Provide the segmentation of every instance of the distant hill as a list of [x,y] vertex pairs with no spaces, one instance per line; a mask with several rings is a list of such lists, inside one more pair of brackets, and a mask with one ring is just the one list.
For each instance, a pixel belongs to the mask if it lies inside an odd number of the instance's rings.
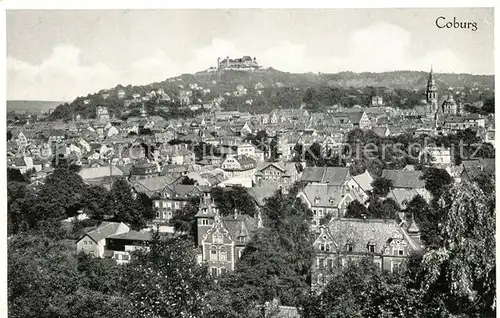
[[51,109],[54,109],[63,102],[61,101],[39,101],[17,100],[7,100],[7,112],[26,113],[24,112],[35,113],[47,112]]
[[[134,94],[144,95],[154,90],[163,89],[173,100],[164,106],[176,112],[163,115],[171,117],[188,116],[189,112],[177,112],[181,102],[175,103],[181,91],[193,90],[189,87],[195,84],[208,90],[205,92],[193,91],[191,103],[208,103],[218,96],[227,96],[224,109],[236,109],[253,112],[267,112],[278,107],[297,107],[304,102],[309,103],[316,111],[328,104],[340,103],[347,106],[367,104],[373,93],[384,95],[384,100],[391,101],[397,108],[400,100],[417,101],[426,87],[428,72],[418,71],[400,71],[377,73],[366,73],[343,72],[334,74],[320,73],[289,73],[269,68],[249,72],[232,70],[220,72],[204,71],[193,74],[185,74],[159,82],[138,86],[125,86],[119,85],[112,89],[104,90],[83,97],[79,97],[69,104],[59,106],[51,116],[51,119],[69,119],[75,112],[86,118],[93,118],[97,106],[107,106],[112,114],[122,117],[127,113],[137,113],[136,105],[125,109],[124,100],[131,99]],[[446,93],[449,88],[478,92],[494,90],[494,75],[448,74],[435,73],[435,78],[441,94]],[[244,96],[235,97],[233,93],[240,84],[247,90]],[[156,106],[146,101],[149,114],[154,113]],[[119,90],[125,91],[125,97],[121,99],[117,98]],[[249,99],[253,101],[253,105],[245,104]],[[402,107],[412,107],[408,103]],[[474,99],[478,98],[479,94],[475,94]],[[406,96],[411,93],[415,96]],[[320,101],[314,96],[319,96]]]

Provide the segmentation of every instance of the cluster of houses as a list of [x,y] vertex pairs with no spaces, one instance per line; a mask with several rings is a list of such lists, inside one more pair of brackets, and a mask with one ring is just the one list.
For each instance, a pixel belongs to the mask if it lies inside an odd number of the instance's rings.
[[[333,149],[343,144],[347,133],[353,129],[371,130],[381,137],[396,136],[403,133],[420,134],[451,133],[471,126],[483,140],[496,145],[492,118],[456,112],[449,104],[438,130],[435,117],[415,116],[414,110],[401,110],[385,106],[381,97],[375,95],[369,107],[344,108],[335,106],[324,113],[316,113],[303,109],[276,109],[268,114],[253,114],[234,111],[212,111],[191,119],[170,120],[148,115],[143,107],[139,117],[123,121],[110,116],[105,107],[96,107],[96,120],[76,119],[68,123],[31,122],[24,126],[11,129],[12,138],[7,143],[7,165],[30,175],[32,187],[40,186],[58,163],[64,161],[81,167],[79,174],[86,183],[109,187],[116,178],[126,178],[136,193],[144,193],[152,200],[156,213],[152,223],[165,232],[171,232],[170,219],[195,196],[201,202],[196,216],[197,232],[196,243],[200,262],[206,263],[212,275],[216,276],[232,270],[253,233],[263,225],[260,215],[248,216],[235,211],[232,216],[221,216],[211,194],[210,188],[240,186],[246,188],[260,211],[266,199],[277,191],[288,192],[295,182],[302,181],[304,185],[296,195],[313,211],[311,227],[316,236],[314,243],[317,254],[312,267],[312,288],[322,288],[333,269],[346,264],[349,260],[369,255],[380,268],[395,272],[413,251],[421,249],[420,231],[414,221],[345,218],[347,206],[354,200],[366,205],[374,178],[368,171],[355,175],[351,174],[348,167],[307,167],[305,163],[292,161],[296,144],[308,147],[314,143]],[[100,257],[111,257],[121,264],[130,261],[130,252],[151,240],[151,230],[134,231],[122,223],[104,222],[97,227],[89,230],[76,244],[78,250]],[[409,166],[402,170],[383,170],[382,177],[392,180],[393,186],[387,197],[393,199],[403,213],[409,203],[417,194],[430,201],[430,195],[421,179],[422,173]],[[429,148],[424,150],[432,159],[431,163],[447,170],[456,181],[469,180],[479,173],[494,171],[494,159],[464,160],[460,166],[454,166],[449,149]],[[275,137],[279,156],[271,161],[270,141]],[[256,133],[266,131],[265,141],[255,140]],[[155,91],[155,95],[168,98],[163,91]],[[238,88],[238,94],[245,94],[245,88]],[[120,99],[127,97],[118,91]]]

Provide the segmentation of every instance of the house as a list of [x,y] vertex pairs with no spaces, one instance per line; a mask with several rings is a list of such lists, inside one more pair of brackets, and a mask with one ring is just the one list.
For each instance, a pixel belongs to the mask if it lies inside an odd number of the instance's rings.
[[272,181],[277,183],[281,189],[287,191],[301,176],[301,172],[299,172],[299,168],[297,163],[293,162],[271,162],[267,163],[263,163],[257,167],[255,175],[255,181],[257,185],[262,185],[262,181]]
[[372,96],[371,101],[371,106],[374,107],[382,106],[384,105],[383,101],[383,97],[379,96]]
[[350,109],[346,109],[342,112],[336,113],[331,114],[335,121],[342,125],[352,124],[353,128],[365,129],[369,129],[371,126],[371,122],[367,114],[363,111],[359,109],[354,108]]
[[463,180],[471,182],[475,179],[475,177],[483,173],[494,176],[495,174],[495,159],[478,159],[474,160],[466,160],[462,161],[461,165],[462,167],[462,171],[460,175],[460,180]]
[[92,230],[88,232],[76,241],[77,253],[84,253],[93,255],[97,257],[103,258],[104,256],[106,245],[106,238],[110,237],[114,235],[119,234],[126,233],[130,231],[129,227],[123,223],[111,222],[102,222],[97,228]]
[[150,231],[138,231],[132,230],[127,232],[114,234],[106,238],[106,246],[105,244],[106,252],[106,256],[110,257],[115,260],[119,264],[125,264],[130,262],[131,258],[131,252],[141,248],[148,249],[148,244],[152,239],[152,235]]
[[413,220],[409,225],[405,223],[399,225],[395,220],[381,219],[356,219],[334,218],[325,226],[319,227],[319,233],[313,244],[316,254],[311,270],[313,290],[319,290],[328,283],[332,273],[337,271],[351,262],[355,262],[365,257],[370,257],[380,269],[395,273],[401,270],[404,262],[413,252],[423,249],[420,240],[420,230]]
[[422,171],[393,170],[384,169],[381,177],[392,181],[393,186],[386,197],[394,199],[401,209],[405,209],[407,205],[415,196],[420,195],[428,202],[431,200],[431,194],[425,187],[425,181],[422,179],[423,175]]
[[33,161],[34,160],[30,157],[15,157],[11,166],[13,168],[19,169],[18,170],[22,173],[20,174],[24,174],[28,171],[34,168]]
[[449,148],[439,147],[427,147],[424,149],[422,149],[419,155],[420,162],[426,163],[437,164],[445,164],[449,165],[452,161],[451,152]]
[[495,131],[494,129],[490,129],[486,131],[484,135],[484,141],[485,143],[489,143],[493,145],[494,148],[495,146]]
[[160,176],[159,175],[158,167],[155,163],[144,162],[133,165],[130,171],[130,175],[129,177],[130,181],[134,181],[135,180],[151,178]]
[[347,183],[351,178],[349,168],[343,167],[306,167],[303,172],[301,179],[302,180],[309,183],[322,183],[334,185],[341,186],[347,185]]
[[66,137],[66,135],[64,131],[55,129],[52,129],[49,133],[48,139],[49,143],[54,143],[52,142],[58,143],[63,141]]
[[255,173],[256,165],[256,161],[248,156],[244,155],[238,156],[230,155],[221,163],[221,169],[223,170],[226,177],[247,176],[253,176]]
[[170,176],[160,176],[156,177],[143,179],[138,179],[131,182],[131,185],[136,193],[142,193],[146,194],[150,199],[158,195],[158,194],[162,190],[167,186],[174,183],[175,179]]
[[354,201],[358,197],[353,193],[352,193],[349,187],[340,185],[331,185],[324,183],[309,183],[296,196],[303,201],[313,212],[312,227],[315,228],[321,225],[323,218],[327,216],[336,217],[343,217],[350,202]]
[[210,274],[215,277],[220,275],[228,271],[233,271],[235,267],[236,261],[240,258],[247,243],[256,229],[262,224],[259,217],[255,218],[247,215],[242,215],[235,212],[234,216],[221,217],[216,206],[213,201],[209,192],[205,192],[200,200],[200,207],[198,212],[195,217],[197,224],[197,244],[200,254],[199,259],[200,263],[204,263],[208,266]]
[[182,209],[188,202],[191,198],[201,196],[203,193],[211,191],[209,187],[196,185],[168,184],[156,195],[152,197],[154,209],[156,207],[156,216],[154,220],[156,222],[168,222],[174,215],[176,211]]
[[369,170],[365,170],[365,172],[361,174],[352,177],[353,182],[350,184],[351,188],[357,191],[362,197],[363,201],[360,202],[362,203],[368,199],[369,197],[370,192],[372,191],[372,187],[371,183],[372,183],[374,179],[373,178],[368,171]]
[[28,145],[31,139],[33,139],[33,137],[30,133],[21,131],[15,138],[14,140],[19,148],[20,148],[24,147]]
[[382,138],[384,138],[390,136],[390,131],[388,127],[386,126],[382,126],[380,127],[372,127],[372,129],[371,130],[377,135]]

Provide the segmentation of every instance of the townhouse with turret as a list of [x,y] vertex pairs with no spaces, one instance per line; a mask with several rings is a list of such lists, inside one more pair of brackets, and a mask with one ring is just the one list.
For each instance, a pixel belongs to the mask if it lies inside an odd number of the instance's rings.
[[263,226],[259,218],[240,214],[236,210],[232,216],[221,216],[217,207],[209,192],[204,192],[200,199],[200,205],[199,212],[195,215],[197,227],[197,245],[199,249],[199,261],[208,265],[210,275],[215,277],[234,270],[237,261],[241,256],[246,245],[257,228]]

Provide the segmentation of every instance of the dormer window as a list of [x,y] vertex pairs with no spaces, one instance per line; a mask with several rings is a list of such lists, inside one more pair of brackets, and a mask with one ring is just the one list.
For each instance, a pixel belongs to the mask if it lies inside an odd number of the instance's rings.
[[352,252],[353,250],[353,245],[352,243],[348,243],[347,245],[346,243],[346,251],[348,252]]
[[245,243],[246,241],[246,237],[244,236],[239,236],[238,239],[240,243]]
[[375,245],[373,244],[369,244],[368,247],[368,251],[371,253],[375,253]]
[[219,233],[217,233],[213,235],[213,240],[214,244],[223,244],[223,235]]

